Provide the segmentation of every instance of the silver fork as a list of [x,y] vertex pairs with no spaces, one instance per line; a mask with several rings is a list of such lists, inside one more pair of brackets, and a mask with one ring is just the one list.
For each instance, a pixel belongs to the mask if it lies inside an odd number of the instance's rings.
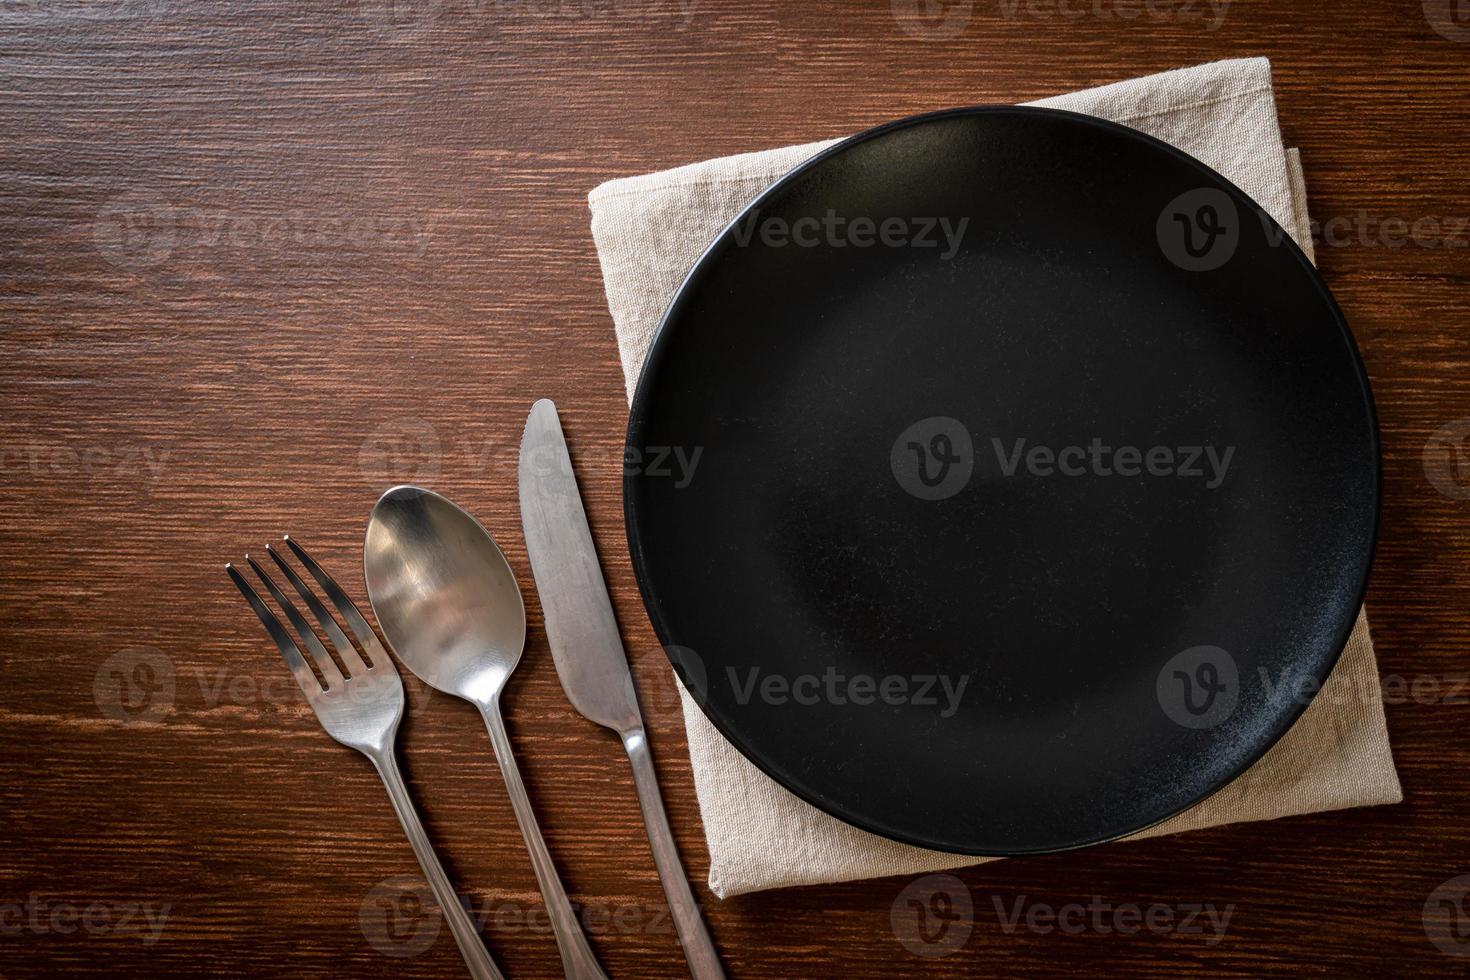
[[341,669],[331,657],[303,615],[252,557],[245,558],[272,598],[285,613],[310,654],[310,664],[277,616],[232,564],[225,569],[270,634],[326,732],[336,740],[364,754],[376,768],[433,893],[474,980],[504,980],[444,872],[410,798],[397,765],[394,746],[405,701],[401,678],[377,637],[349,597],[289,534],[283,539],[300,563],[314,578],[358,640],[371,663],[365,662],[324,604],[276,550],[267,545],[267,551],[295,591],[301,596],[340,657]]

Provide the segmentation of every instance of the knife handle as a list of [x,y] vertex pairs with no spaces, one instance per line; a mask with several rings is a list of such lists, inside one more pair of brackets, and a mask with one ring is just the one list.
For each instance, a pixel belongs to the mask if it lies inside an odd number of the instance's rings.
[[689,885],[676,848],[663,804],[646,734],[641,727],[620,734],[632,766],[635,786],[655,862],[678,935],[694,980],[725,980],[726,976],[703,918]]

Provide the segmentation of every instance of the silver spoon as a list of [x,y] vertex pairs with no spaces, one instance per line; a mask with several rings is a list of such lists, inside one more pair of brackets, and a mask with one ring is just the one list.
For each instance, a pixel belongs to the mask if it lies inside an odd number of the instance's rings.
[[526,634],[526,617],[520,590],[508,563],[489,533],[471,516],[444,497],[416,487],[400,486],[386,492],[374,507],[365,537],[364,568],[369,600],[383,632],[397,656],[413,673],[433,688],[475,703],[484,718],[545,901],[567,980],[607,980],[573,912],[542,837],[517,767],[500,709],[499,696],[521,657]]

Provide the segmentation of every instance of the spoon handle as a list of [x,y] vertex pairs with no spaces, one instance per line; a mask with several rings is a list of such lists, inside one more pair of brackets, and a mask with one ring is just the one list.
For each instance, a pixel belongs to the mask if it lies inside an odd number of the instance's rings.
[[515,814],[527,846],[538,883],[546,905],[567,980],[609,980],[600,966],[572,909],[540,831],[519,771],[497,699],[480,706]]
[[405,786],[390,744],[385,752],[367,753],[377,769],[427,881],[464,959],[473,980],[506,980],[484,946],[479,932],[454,890],[439,861]]
[[726,976],[705,923],[687,880],[664,809],[646,734],[641,727],[620,733],[633,770],[635,786],[656,865],[693,980],[725,980]]

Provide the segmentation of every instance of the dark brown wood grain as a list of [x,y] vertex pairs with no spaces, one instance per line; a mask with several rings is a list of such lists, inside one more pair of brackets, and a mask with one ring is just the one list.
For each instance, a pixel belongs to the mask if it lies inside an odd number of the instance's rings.
[[[926,40],[902,29],[907,0],[856,3],[719,0],[366,0],[362,4],[156,0],[6,0],[0,4],[0,651],[0,977],[456,977],[464,974],[448,935],[403,958],[432,917],[402,909],[400,946],[368,940],[397,879],[418,870],[370,767],[322,734],[221,565],[290,531],[355,588],[365,514],[389,483],[420,480],[453,495],[497,534],[523,584],[530,581],[515,498],[514,452],[529,402],[550,395],[561,407],[627,645],[643,688],[670,818],[733,977],[1187,974],[1375,976],[1464,972],[1425,935],[1424,903],[1440,883],[1470,871],[1470,706],[1448,690],[1470,672],[1470,470],[1425,471],[1424,449],[1445,425],[1470,417],[1470,27],[1436,31],[1419,0],[1230,4],[1217,24],[1205,2],[1104,0],[1068,6],[977,0],[953,36]],[[1270,55],[1286,140],[1302,150],[1314,216],[1368,221],[1369,234],[1319,249],[1319,263],[1354,326],[1376,393],[1384,444],[1383,525],[1368,604],[1382,674],[1442,684],[1441,693],[1387,706],[1406,802],[996,864],[958,873],[974,899],[973,933],[946,957],[917,957],[896,938],[889,915],[905,879],[713,899],[681,722],[626,559],[617,466],[627,406],[584,202],[599,181],[724,154],[849,133],[898,116],[956,104],[1020,101],[1219,57]],[[574,714],[558,687],[531,597],[531,641],[507,699],[513,737],[552,852],[614,977],[679,977],[683,969],[617,741]],[[559,975],[535,883],[482,728],[470,707],[412,684],[401,754],[435,842],[511,978]],[[1102,903],[1232,908],[1226,934],[1008,931],[1003,919],[1016,902],[1051,905]],[[116,694],[141,664],[174,686],[124,712]],[[1390,245],[1373,228],[1431,216],[1447,240]]]

